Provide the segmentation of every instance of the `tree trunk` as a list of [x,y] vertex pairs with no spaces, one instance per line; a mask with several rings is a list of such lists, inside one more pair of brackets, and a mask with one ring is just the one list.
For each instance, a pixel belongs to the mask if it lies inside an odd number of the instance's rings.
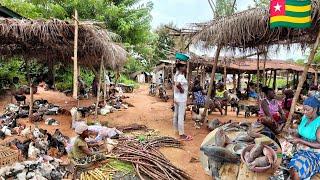
[[207,94],[207,98],[206,98],[207,100],[205,104],[205,110],[204,108],[203,118],[201,119],[205,120],[208,108],[208,104],[209,100],[211,97],[211,96],[213,85],[215,81],[215,74],[217,66],[219,59],[220,52],[222,47],[220,46],[218,46],[216,51],[214,60],[211,74],[211,78],[209,88]]
[[101,84],[102,78],[101,78],[103,70],[103,65],[104,65],[103,61],[103,57],[102,56],[101,61],[99,75],[99,81],[98,86],[97,97],[95,111],[95,117],[97,122],[98,120],[98,109],[100,94],[101,88]]
[[74,68],[73,77],[73,98],[76,99],[78,98],[78,66],[77,58],[78,44],[78,14],[77,10],[75,10],[74,19],[75,26],[74,37],[74,54],[73,58],[74,64],[73,63]]
[[304,70],[299,80],[299,83],[294,96],[291,107],[287,122],[286,123],[285,129],[287,129],[290,127],[291,123],[292,117],[294,113],[297,101],[301,92],[302,88],[307,76],[307,74],[312,62],[313,62],[315,54],[317,53],[317,51],[320,41],[320,32],[319,30],[316,41],[312,49],[308,58],[307,64],[305,65]]

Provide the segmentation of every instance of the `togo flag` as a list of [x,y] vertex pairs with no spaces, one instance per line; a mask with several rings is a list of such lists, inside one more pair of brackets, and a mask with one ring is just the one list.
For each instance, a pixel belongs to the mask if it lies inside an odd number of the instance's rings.
[[270,5],[270,27],[273,28],[278,27],[299,28],[307,28],[311,27],[311,0],[271,0]]

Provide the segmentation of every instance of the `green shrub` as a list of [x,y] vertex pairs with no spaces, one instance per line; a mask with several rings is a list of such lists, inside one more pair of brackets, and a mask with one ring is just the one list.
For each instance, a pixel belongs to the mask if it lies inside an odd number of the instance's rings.
[[72,81],[71,83],[69,82],[57,82],[56,85],[57,90],[62,91],[69,90],[67,89],[72,89],[73,87]]
[[139,86],[137,82],[133,80],[132,80],[127,76],[123,74],[121,74],[119,79],[119,83],[122,83],[128,85],[134,85],[134,88],[138,88]]

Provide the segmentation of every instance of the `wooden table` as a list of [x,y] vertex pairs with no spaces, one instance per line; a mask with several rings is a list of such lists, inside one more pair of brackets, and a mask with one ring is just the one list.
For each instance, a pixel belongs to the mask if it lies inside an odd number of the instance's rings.
[[[221,167],[220,172],[220,178],[223,180],[246,180],[244,179],[251,180],[266,180],[271,176],[272,176],[275,170],[276,169],[271,169],[263,173],[258,173],[250,171],[245,164],[241,162],[242,163],[236,164],[226,163]],[[217,128],[206,136],[206,137],[201,145],[202,146],[212,144],[214,144],[214,137],[219,128]],[[208,158],[201,150],[200,153],[200,160],[202,165],[207,173],[207,174],[211,175],[208,166]],[[230,132],[226,132],[228,136],[231,140],[235,138],[241,131],[234,131]],[[275,167],[279,167],[282,161],[282,157],[278,157]],[[278,148],[276,152],[277,154],[282,152],[281,148],[279,147],[275,141],[271,140],[277,147]]]

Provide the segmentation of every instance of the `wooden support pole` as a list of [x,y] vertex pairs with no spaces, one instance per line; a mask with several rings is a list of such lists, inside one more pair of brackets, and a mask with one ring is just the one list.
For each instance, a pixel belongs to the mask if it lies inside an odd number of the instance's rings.
[[99,81],[98,86],[97,97],[95,111],[95,120],[98,121],[98,108],[100,95],[101,88],[102,82],[101,84],[102,80],[102,76],[101,78],[103,71],[103,65],[104,65],[103,61],[103,57],[102,56],[101,61],[99,75]]
[[287,74],[286,85],[288,89],[289,87],[289,76],[290,72],[291,71],[287,70]]
[[225,60],[224,69],[224,87],[226,91],[227,88],[227,67],[226,62]]
[[315,72],[314,85],[318,86],[318,74],[317,67],[314,68]]
[[240,91],[241,88],[241,77],[242,79],[240,71],[238,74],[237,87]]
[[236,87],[236,75],[233,71],[233,90],[235,93]]
[[320,41],[320,32],[319,30],[317,37],[316,42],[315,42],[313,47],[308,58],[308,60],[304,68],[302,75],[300,76],[299,83],[294,96],[291,107],[287,122],[286,123],[285,129],[287,129],[290,127],[291,123],[292,117],[294,113],[297,101],[299,97],[304,83],[307,77],[307,74],[310,67],[314,59],[315,55],[317,52]]
[[215,54],[214,61],[212,69],[210,83],[209,88],[207,94],[207,98],[206,98],[207,100],[205,104],[205,107],[202,120],[204,121],[206,118],[206,116],[208,108],[208,104],[209,100],[211,97],[211,96],[213,85],[215,81],[215,75],[217,66],[219,59],[220,52],[222,48],[221,46],[218,46]]
[[276,90],[276,84],[277,72],[278,71],[274,70],[273,79],[273,89]]
[[73,98],[76,99],[78,98],[78,64],[77,60],[78,42],[78,14],[77,10],[75,10],[74,19],[75,26],[74,37],[74,46],[73,67],[74,68],[73,75]]
[[29,64],[27,60],[25,60],[26,67],[28,75],[29,84],[30,94],[30,100],[29,111],[29,115],[30,117],[33,113],[33,98],[34,100],[33,93],[33,87],[32,78],[30,72]]
[[267,79],[266,68],[266,62],[267,60],[265,55],[263,63],[263,86],[267,85],[266,84]]
[[267,86],[270,87],[272,77],[273,71],[270,71],[270,77],[269,75]]
[[105,66],[103,66],[103,76],[102,74],[103,80],[103,97],[104,105],[106,105],[107,95],[107,90],[106,77],[105,79],[106,73]]
[[251,79],[251,74],[249,72],[248,77],[247,90],[247,97],[249,94],[248,95],[249,92],[249,86]]
[[256,76],[257,80],[256,84],[257,88],[256,86],[257,90],[258,95],[259,93],[260,79],[260,55],[258,50],[257,53],[257,78]]

